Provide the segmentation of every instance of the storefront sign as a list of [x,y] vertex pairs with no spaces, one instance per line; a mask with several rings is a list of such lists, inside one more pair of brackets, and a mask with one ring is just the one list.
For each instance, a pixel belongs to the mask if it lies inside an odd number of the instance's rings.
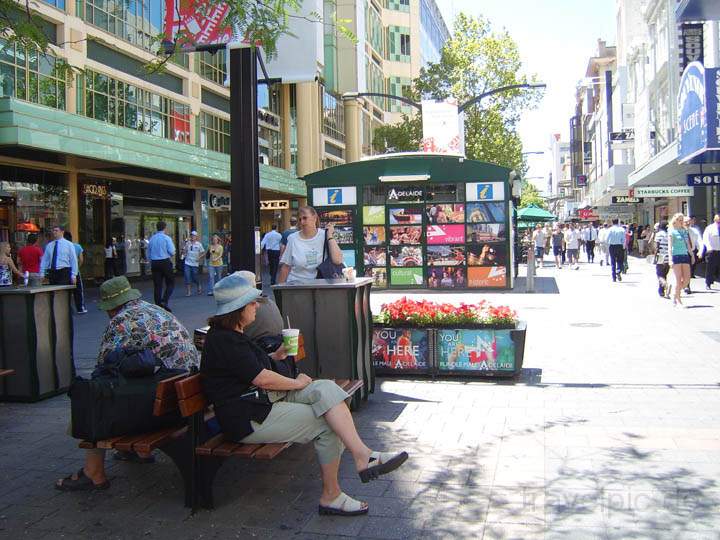
[[357,204],[356,186],[350,187],[313,188],[313,202],[314,206],[336,206],[353,205]]
[[220,192],[212,191],[208,191],[208,205],[210,209],[215,210],[231,210],[231,198],[229,193]]
[[689,197],[693,196],[694,191],[692,187],[678,186],[659,186],[655,187],[636,187],[634,190],[634,196],[639,197],[661,198],[670,197]]
[[692,62],[696,62],[703,63],[704,57],[704,39],[703,35],[704,23],[682,23],[680,30],[680,56],[681,60],[680,65],[681,72]]
[[634,204],[641,203],[645,200],[641,197],[625,196],[613,196],[610,201],[614,204]]
[[422,188],[414,188],[408,187],[398,188],[392,187],[388,189],[386,201],[389,202],[419,202],[423,200],[424,194]]
[[372,345],[372,358],[375,369],[379,371],[392,371],[427,370],[430,366],[429,330],[390,328],[377,328],[373,330]]
[[458,112],[458,102],[453,99],[447,99],[443,101],[422,100],[422,116],[423,138],[421,144],[421,151],[431,153],[454,154],[464,154],[463,134],[464,124],[461,116]]
[[716,68],[706,68],[699,62],[691,62],[683,72],[678,95],[678,161],[682,164],[699,157],[702,161],[703,154],[713,150],[720,150],[720,144],[718,130],[720,124],[718,116],[718,97],[720,93],[720,70]]
[[437,336],[437,349],[438,367],[442,371],[515,371],[515,345],[509,330],[439,329]]
[[687,175],[687,186],[709,187],[713,186],[720,185],[720,174],[695,174],[691,175]]
[[289,209],[290,205],[289,200],[262,200],[260,203],[260,210],[284,210]]
[[105,198],[109,197],[109,193],[108,186],[104,184],[83,184],[83,194],[87,197],[101,198]]
[[466,201],[501,201],[505,199],[504,183],[500,182],[479,182],[475,183],[466,183]]

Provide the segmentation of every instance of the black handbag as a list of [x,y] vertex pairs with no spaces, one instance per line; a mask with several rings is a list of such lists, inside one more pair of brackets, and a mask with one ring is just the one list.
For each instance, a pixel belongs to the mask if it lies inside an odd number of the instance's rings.
[[327,231],[325,229],[325,239],[323,247],[323,257],[322,261],[317,268],[317,279],[337,279],[343,277],[342,271],[346,266],[343,264],[335,264],[329,254],[328,242],[329,242]]
[[71,402],[72,437],[94,442],[113,437],[151,432],[175,426],[181,425],[183,420],[178,410],[164,416],[152,416],[157,386],[160,381],[185,372],[184,370],[163,368],[152,376],[130,379],[102,375],[92,379],[76,378],[72,383],[68,392]]
[[122,376],[128,378],[134,378],[152,376],[161,364],[150,349],[123,348],[119,347],[105,354],[103,362],[97,365],[91,376],[93,378],[105,376],[110,377],[115,377]]

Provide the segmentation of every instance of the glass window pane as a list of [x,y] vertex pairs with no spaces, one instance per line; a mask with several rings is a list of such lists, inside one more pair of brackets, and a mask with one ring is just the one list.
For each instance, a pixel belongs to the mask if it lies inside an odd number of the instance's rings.
[[9,64],[0,63],[0,97],[11,97],[15,95],[15,68]]
[[27,99],[32,102],[37,103],[38,101],[38,77],[36,73],[30,71],[29,75],[28,94]]
[[15,59],[14,49],[14,45],[8,43],[6,40],[0,39],[0,62],[5,62],[14,63]]

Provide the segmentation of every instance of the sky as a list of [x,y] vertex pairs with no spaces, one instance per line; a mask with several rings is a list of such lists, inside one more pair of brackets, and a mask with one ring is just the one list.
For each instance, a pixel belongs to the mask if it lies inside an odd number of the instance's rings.
[[[551,134],[560,133],[563,141],[569,139],[569,121],[574,109],[575,86],[584,76],[589,58],[597,53],[597,39],[605,39],[608,45],[615,45],[616,23],[616,0],[436,0],[450,32],[455,14],[462,12],[486,17],[496,30],[506,29],[518,45],[525,74],[537,74],[539,81],[548,84],[544,96],[538,108],[523,114],[519,129],[525,151],[545,151],[545,155],[528,155],[529,170],[526,176],[542,191],[546,191],[548,174],[552,167],[549,149]],[[542,176],[542,180],[531,177]]]

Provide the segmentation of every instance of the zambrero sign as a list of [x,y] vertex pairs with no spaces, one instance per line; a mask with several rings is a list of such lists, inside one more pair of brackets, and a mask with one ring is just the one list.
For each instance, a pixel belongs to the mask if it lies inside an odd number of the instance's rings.
[[718,131],[720,127],[718,105],[720,93],[720,70],[716,68],[705,68],[700,62],[692,62],[687,67],[682,76],[678,96],[678,162],[684,163],[699,157],[709,151],[720,150],[720,139]]

